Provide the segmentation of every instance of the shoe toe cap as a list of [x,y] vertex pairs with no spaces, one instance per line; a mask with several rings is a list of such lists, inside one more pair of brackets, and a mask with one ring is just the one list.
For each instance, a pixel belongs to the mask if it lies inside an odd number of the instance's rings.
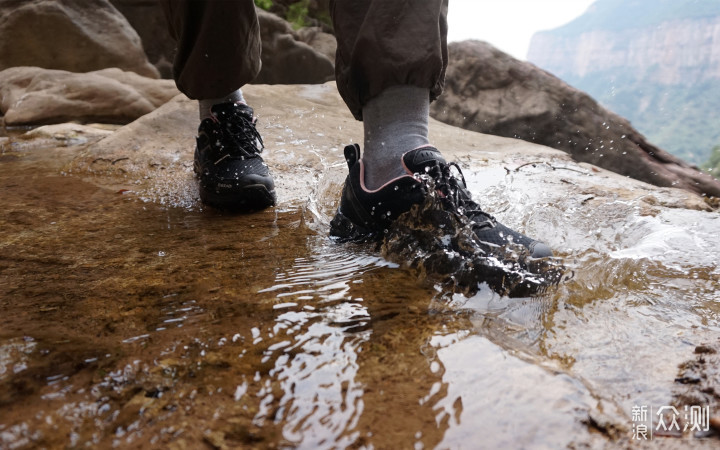
[[535,242],[531,249],[532,252],[531,255],[532,258],[538,258],[553,257],[553,252],[549,246],[541,242]]

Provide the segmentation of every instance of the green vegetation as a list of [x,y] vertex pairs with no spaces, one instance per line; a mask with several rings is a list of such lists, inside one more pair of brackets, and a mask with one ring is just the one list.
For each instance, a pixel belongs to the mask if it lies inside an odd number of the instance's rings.
[[[663,71],[663,67],[651,67],[639,74],[636,69],[618,67],[611,70],[595,70],[582,77],[562,77],[570,84],[588,93],[609,109],[626,118],[653,143],[675,155],[698,166],[708,160],[714,147],[720,142],[720,132],[717,109],[720,104],[720,84],[717,80],[696,82],[698,72],[702,71],[703,67],[688,68],[686,85],[664,85],[650,81],[654,73]],[[720,16],[720,0],[596,0],[584,15],[558,29],[542,32],[550,36],[557,36],[564,40],[574,39],[584,33],[591,31],[625,32],[619,34],[630,39],[634,33],[641,33],[643,29],[671,20],[712,18]],[[696,64],[716,64],[700,61]],[[565,69],[555,70],[561,73]]]
[[694,164],[700,164],[707,160],[713,147],[720,141],[720,129],[717,122],[717,105],[720,105],[720,83],[709,81],[686,86],[678,85],[669,86],[651,83],[636,79],[636,74],[626,71],[617,69],[606,72],[596,72],[585,77],[565,80],[570,84],[588,93],[610,110],[626,118],[653,143],[679,157]]
[[559,28],[545,32],[554,35],[574,35],[584,32],[601,30],[608,31],[619,31],[627,29],[634,29],[653,26],[668,20],[697,19],[705,17],[712,17],[720,15],[720,1],[716,0],[596,0],[584,15]]
[[720,145],[718,145],[713,148],[710,157],[701,167],[706,170],[714,177],[720,179]]
[[264,10],[269,10],[271,9],[273,5],[273,1],[271,0],[254,0],[255,5],[260,8]]
[[307,19],[309,15],[309,8],[310,0],[301,0],[288,6],[288,10],[286,16],[286,20],[291,23],[294,29],[298,29],[307,26]]
[[306,26],[319,26],[328,32],[332,32],[331,18],[329,12],[329,0],[254,0],[256,6],[262,9],[273,13],[287,20],[296,30]]

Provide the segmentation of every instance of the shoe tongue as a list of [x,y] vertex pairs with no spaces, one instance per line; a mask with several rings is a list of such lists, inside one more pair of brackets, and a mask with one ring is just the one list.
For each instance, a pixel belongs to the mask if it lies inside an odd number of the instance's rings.
[[425,173],[425,168],[429,166],[434,166],[436,162],[441,163],[447,163],[439,151],[435,148],[430,146],[425,147],[421,147],[408,152],[403,155],[403,161],[406,167],[412,174],[417,173]]
[[219,117],[223,117],[230,116],[234,114],[239,114],[252,121],[253,117],[253,110],[250,106],[240,103],[227,102],[213,105],[211,109],[212,113]]

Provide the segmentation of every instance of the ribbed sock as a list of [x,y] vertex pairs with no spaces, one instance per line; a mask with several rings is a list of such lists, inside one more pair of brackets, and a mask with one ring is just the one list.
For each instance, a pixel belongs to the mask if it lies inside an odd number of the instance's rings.
[[365,170],[365,186],[371,190],[377,189],[390,180],[406,174],[401,162],[403,154],[418,147],[429,144],[428,135],[429,107],[429,89],[406,85],[389,87],[363,107],[364,141],[364,152],[362,158]]
[[225,96],[217,98],[209,99],[205,99],[199,100],[199,115],[201,121],[205,119],[210,117],[212,105],[213,106],[220,103],[232,102],[239,103],[246,103],[242,93],[241,89],[237,89],[237,90]]

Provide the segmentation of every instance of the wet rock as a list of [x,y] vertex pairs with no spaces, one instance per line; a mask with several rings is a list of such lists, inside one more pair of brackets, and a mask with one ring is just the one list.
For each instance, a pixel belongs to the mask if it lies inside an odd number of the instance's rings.
[[465,41],[448,45],[450,62],[447,73],[445,93],[431,106],[431,116],[446,123],[479,132],[521,139],[556,148],[571,154],[576,161],[587,162],[614,172],[663,187],[673,186],[702,194],[720,196],[720,182],[685,162],[648,142],[628,121],[602,107],[588,95],[566,84],[557,78],[529,63],[519,61],[483,42]]
[[[505,224],[547,242],[577,274],[544,297],[521,300],[485,296],[445,298],[403,270],[393,269],[368,249],[331,244],[325,236],[347,172],[341,145],[362,138],[362,126],[349,115],[332,84],[309,86],[248,86],[245,95],[256,111],[267,148],[264,154],[276,177],[280,202],[277,208],[251,215],[229,216],[198,208],[200,203],[159,205],[139,193],[146,185],[158,192],[197,191],[191,168],[197,117],[196,106],[182,95],[94,144],[62,153],[78,161],[77,170],[61,177],[57,152],[38,150],[25,160],[0,163],[4,238],[0,275],[6,297],[2,317],[5,340],[46,334],[50,349],[63,348],[66,356],[43,363],[43,370],[12,375],[18,380],[33,372],[38,389],[9,400],[4,446],[190,448],[209,446],[205,431],[218,432],[229,448],[318,446],[317,436],[341,446],[401,447],[419,441],[426,447],[455,448],[490,439],[492,448],[616,447],[630,444],[630,406],[644,390],[670,398],[666,369],[674,375],[676,349],[686,348],[686,360],[697,357],[686,343],[712,341],[712,297],[717,284],[715,215],[677,208],[702,208],[702,198],[684,190],[656,187],[571,160],[566,153],[523,141],[473,133],[431,120],[431,133],[449,160],[459,161],[477,202]],[[91,173],[100,166],[130,173],[133,191],[119,196],[115,177]],[[46,439],[23,444],[21,429],[45,433]],[[66,360],[80,366],[79,371],[57,364]],[[51,387],[47,378],[67,375]],[[85,344],[66,346],[68,337]],[[287,430],[300,430],[285,441]]]
[[222,431],[208,431],[203,436],[206,443],[215,449],[226,449],[230,447],[226,444],[225,435]]
[[[307,171],[323,173],[327,170],[323,159],[341,155],[340,142],[351,142],[362,133],[361,123],[354,120],[347,111],[334,85],[331,81],[323,85],[304,86],[292,85],[248,85],[244,90],[246,99],[254,108],[259,118],[258,125],[266,146],[263,156],[275,174],[278,197],[284,202],[292,202],[308,194]],[[132,175],[135,179],[154,179],[158,176],[166,180],[152,190],[165,198],[196,191],[191,170],[198,123],[197,104],[180,94],[163,106],[116,131],[113,135],[89,146],[81,153],[71,169],[124,177]],[[335,194],[318,199],[323,204],[336,202]],[[305,151],[310,138],[317,153]],[[322,108],[322,121],[319,114],[313,112],[313,108]],[[337,183],[328,181],[329,188]]]
[[89,147],[85,152],[86,157],[81,161],[81,165],[93,172],[112,173],[145,173],[151,167],[162,168],[181,167],[192,162],[193,138],[198,126],[197,111],[197,104],[180,93],[176,98],[143,117],[121,128],[106,138]]
[[148,77],[158,78],[158,72],[149,62],[143,50],[139,37],[123,16],[106,0],[83,1],[79,0],[38,0],[31,2],[20,0],[4,0],[0,6],[0,70],[17,66],[32,66],[76,72],[87,72],[112,67],[116,67]]
[[115,130],[111,127],[105,126],[91,126],[73,123],[65,123],[63,124],[47,125],[36,128],[21,135],[17,139],[26,141],[32,140],[34,145],[57,146],[77,146],[96,141],[113,134]]
[[92,121],[114,123],[127,123],[154,110],[179,93],[171,80],[158,80],[145,77],[115,68],[111,68],[83,74],[32,67],[13,67],[0,72],[0,109],[6,125],[37,124],[44,124],[74,121]]
[[717,433],[720,433],[720,417],[716,416],[720,404],[720,387],[718,383],[720,379],[720,358],[717,354],[720,350],[720,341],[697,345],[694,351],[695,357],[680,364],[673,391],[673,403],[681,410],[686,407],[698,406],[702,407],[709,406],[709,427]]
[[[294,32],[290,24],[278,16],[258,9],[258,17],[261,29],[262,47],[262,70],[253,83],[258,84],[307,84],[322,83],[334,79],[334,59],[327,56],[329,38],[319,33],[303,32],[304,39]],[[316,42],[324,52],[317,50],[303,40],[311,43]]]
[[[321,207],[331,209],[335,207],[344,178],[347,174],[342,155],[342,144],[355,142],[362,137],[362,123],[354,120],[343,103],[332,81],[322,85],[248,85],[243,92],[259,117],[258,126],[266,146],[263,157],[274,172],[279,202],[290,204],[304,201],[309,194],[307,180],[308,172],[322,174],[319,184],[311,193]],[[498,168],[508,182],[517,177],[525,183],[536,180],[531,190],[541,197],[554,196],[552,202],[574,198],[586,208],[596,208],[613,201],[640,201],[645,215],[653,215],[664,209],[681,208],[710,211],[710,206],[701,197],[683,190],[668,188],[661,189],[585,164],[575,163],[563,152],[523,141],[469,132],[431,120],[430,129],[434,141],[443,143],[442,151],[446,158],[478,166]],[[124,176],[131,174],[137,179],[164,179],[152,188],[164,197],[184,192],[195,192],[191,168],[198,122],[196,104],[183,95],[179,95],[156,110],[121,128],[109,136],[83,150],[73,164],[73,169]],[[518,210],[505,206],[510,212],[497,217],[498,210],[485,200],[492,199],[492,193],[484,192],[471,185],[471,190],[483,207],[507,225],[518,229],[518,223],[507,222],[508,214],[520,217],[542,214],[542,209],[534,213],[533,207],[540,199],[528,199],[517,204]],[[562,233],[558,233],[557,242],[563,243]],[[546,238],[545,234],[535,234],[538,239]],[[177,176],[177,184],[167,182]]]

